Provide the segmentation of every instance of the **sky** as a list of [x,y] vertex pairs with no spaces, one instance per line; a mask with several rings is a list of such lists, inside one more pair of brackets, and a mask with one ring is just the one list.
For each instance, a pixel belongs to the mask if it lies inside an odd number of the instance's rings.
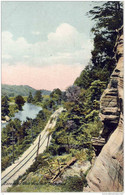
[[36,89],[43,89],[52,90],[59,87],[62,91],[70,86],[80,74],[81,72],[88,63],[91,57],[91,51],[93,47],[92,36],[90,31],[93,25],[93,21],[86,14],[93,6],[93,2],[85,1],[81,2],[73,1],[52,1],[48,2],[42,1],[20,2],[15,1],[2,2],[2,84],[21,85],[28,85]]

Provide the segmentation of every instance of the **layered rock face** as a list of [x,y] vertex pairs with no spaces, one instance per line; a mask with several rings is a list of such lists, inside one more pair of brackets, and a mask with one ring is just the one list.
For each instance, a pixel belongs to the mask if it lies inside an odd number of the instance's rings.
[[121,35],[122,29],[120,29],[118,38],[116,43],[115,50],[116,55],[117,63],[116,67],[113,72],[110,79],[110,82],[107,88],[104,92],[101,98],[100,104],[100,117],[104,124],[104,128],[102,133],[102,137],[106,139],[106,143],[102,149],[99,155],[96,159],[94,165],[87,175],[87,178],[88,186],[82,191],[87,192],[118,192],[123,191],[123,138],[124,134],[123,133],[123,35]]

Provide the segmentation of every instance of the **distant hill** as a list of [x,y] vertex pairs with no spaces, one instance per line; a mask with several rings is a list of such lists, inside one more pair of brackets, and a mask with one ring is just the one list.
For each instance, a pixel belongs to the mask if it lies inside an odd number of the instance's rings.
[[[1,87],[1,93],[3,96],[6,95],[10,97],[13,97],[19,95],[24,96],[28,96],[29,94],[29,92],[31,92],[33,96],[34,95],[36,91],[37,90],[27,85],[10,85],[2,84]],[[45,95],[49,95],[51,92],[52,91],[44,90],[45,89],[41,90],[42,94]]]

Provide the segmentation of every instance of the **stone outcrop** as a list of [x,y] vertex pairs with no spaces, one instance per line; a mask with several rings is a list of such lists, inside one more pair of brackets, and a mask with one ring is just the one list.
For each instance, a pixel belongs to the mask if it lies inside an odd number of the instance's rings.
[[105,139],[100,136],[98,137],[94,137],[91,139],[92,143],[92,145],[95,149],[95,153],[97,157],[98,156],[100,152],[102,149],[102,148],[105,144]]
[[79,176],[80,178],[80,174],[83,173],[85,174],[88,169],[90,169],[91,165],[90,161],[82,161],[84,162],[79,162],[73,163],[75,164],[71,166],[63,173],[62,178],[64,181],[67,177],[71,176],[71,177],[75,176]]
[[104,92],[101,98],[100,113],[100,117],[104,124],[104,128],[102,133],[102,137],[106,139],[106,143],[102,149],[99,155],[96,159],[94,164],[92,168],[89,172],[87,176],[87,178],[88,186],[82,191],[87,192],[118,192],[123,191],[123,138],[124,134],[123,133],[123,40],[122,29],[119,30],[119,35],[116,43],[115,50],[115,55],[117,62],[116,67],[111,75],[109,84],[107,88]]

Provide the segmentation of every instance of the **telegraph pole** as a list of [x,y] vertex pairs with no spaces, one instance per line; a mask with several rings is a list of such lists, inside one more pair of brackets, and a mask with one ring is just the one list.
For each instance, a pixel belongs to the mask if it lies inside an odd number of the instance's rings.
[[36,161],[38,156],[40,143],[41,135],[41,134],[40,134],[38,142],[38,146],[37,150],[36,159]]
[[47,149],[48,149],[50,137],[50,133],[49,132],[47,144]]
[[33,131],[31,126],[31,132],[32,142],[33,144]]
[[13,146],[13,150],[12,148],[13,152],[13,164],[14,162],[14,147],[15,141],[14,134],[15,130],[16,129],[12,128],[12,134],[11,143]]
[[68,149],[68,153],[70,153],[70,151],[69,140],[67,136],[67,141]]
[[33,144],[33,132],[32,125],[32,121],[30,125],[31,133],[31,141]]

